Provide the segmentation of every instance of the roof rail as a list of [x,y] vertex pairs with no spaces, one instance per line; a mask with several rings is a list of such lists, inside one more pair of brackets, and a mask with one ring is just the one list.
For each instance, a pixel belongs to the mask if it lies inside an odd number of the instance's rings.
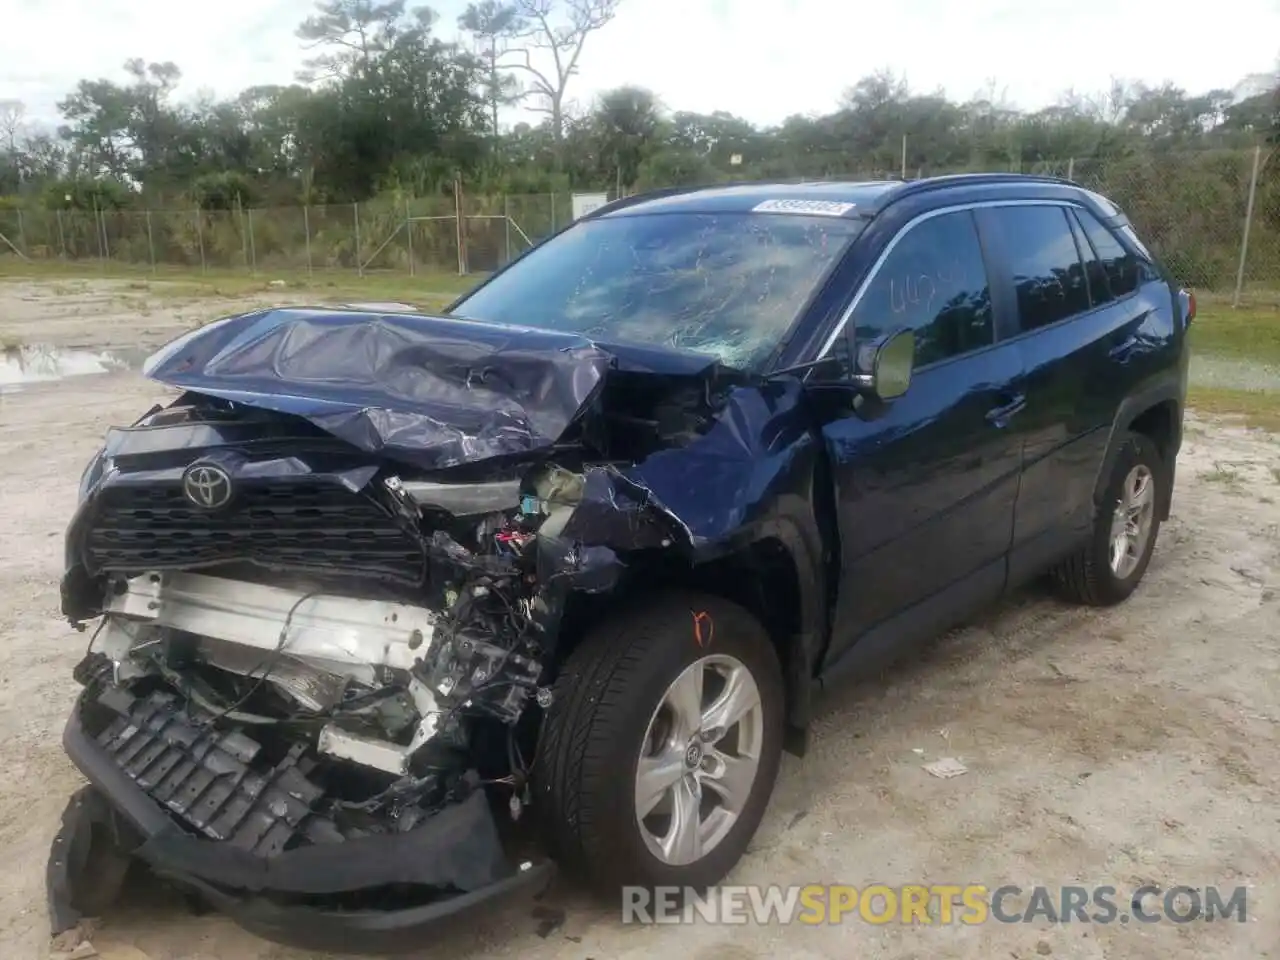
[[869,181],[809,180],[796,183],[780,180],[766,179],[756,180],[743,180],[721,181],[674,187],[656,188],[629,196],[615,199],[585,215],[581,219],[589,219],[652,200],[709,190],[743,187],[762,187],[781,184],[791,187],[810,187],[845,184],[853,185],[886,181]]
[[[896,182],[898,186],[873,205],[877,208],[882,208],[903,198],[947,187],[988,184],[1035,182],[1081,188],[1079,184],[1064,178],[1029,174],[993,172],[942,175],[919,180],[853,181],[819,180],[787,185],[800,187],[833,184],[848,184]],[[593,219],[643,202],[713,189],[740,187],[759,187],[780,182],[767,180],[742,180],[660,188],[613,200],[579,219]]]
[[902,186],[892,194],[894,200],[907,196],[942,188],[970,184],[979,185],[986,184],[1035,182],[1079,187],[1074,181],[1059,177],[1016,173],[984,172],[943,175],[912,181],[904,181]]

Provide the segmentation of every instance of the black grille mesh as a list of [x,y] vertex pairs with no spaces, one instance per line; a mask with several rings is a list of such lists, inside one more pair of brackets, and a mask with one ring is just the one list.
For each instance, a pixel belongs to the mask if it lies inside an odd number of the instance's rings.
[[210,512],[188,502],[179,486],[114,487],[103,492],[87,538],[86,557],[90,570],[131,574],[157,569],[205,567],[223,563],[251,562],[279,569],[326,569],[419,582],[424,574],[424,553],[416,540],[385,510],[369,498],[334,485],[298,483],[240,487],[230,505]]

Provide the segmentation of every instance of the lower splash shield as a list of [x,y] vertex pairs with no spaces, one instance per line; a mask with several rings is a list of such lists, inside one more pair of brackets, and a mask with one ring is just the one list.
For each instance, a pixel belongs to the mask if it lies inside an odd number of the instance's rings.
[[[538,895],[551,880],[555,867],[548,861],[509,861],[484,792],[478,790],[408,829],[363,834],[346,830],[312,809],[319,790],[289,757],[268,767],[258,762],[255,742],[241,735],[207,739],[187,715],[160,700],[100,705],[86,692],[73,711],[62,738],[66,752],[91,783],[71,798],[52,848],[46,876],[52,931],[56,936],[111,903],[130,862],[146,863],[157,876],[204,901],[261,937],[306,949],[390,952],[422,945],[424,934],[510,897]],[[116,717],[99,731],[87,716],[106,707]]]

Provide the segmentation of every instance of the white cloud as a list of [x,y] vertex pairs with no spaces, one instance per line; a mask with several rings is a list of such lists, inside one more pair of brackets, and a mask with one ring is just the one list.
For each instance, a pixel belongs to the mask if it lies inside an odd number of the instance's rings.
[[42,0],[11,5],[5,12],[5,29],[0,32],[0,99],[18,99],[26,103],[28,116],[39,122],[54,123],[59,119],[56,105],[82,78],[124,80],[123,63],[131,57],[175,62],[184,71],[180,94],[191,97],[204,88],[226,96],[255,83],[289,82],[303,55],[292,33],[311,8],[305,0],[225,0],[215,5],[195,5],[175,0],[101,0],[88,4],[74,0]]
[[[599,91],[626,83],[650,87],[670,109],[727,110],[760,123],[776,123],[790,114],[832,110],[843,89],[874,69],[888,68],[907,76],[914,90],[945,89],[950,96],[964,99],[994,80],[1014,103],[1033,108],[1050,103],[1068,88],[1091,93],[1106,89],[1112,75],[1154,83],[1170,80],[1192,91],[1232,86],[1247,74],[1273,70],[1280,52],[1280,6],[1273,0],[1218,0],[1211,6],[1179,9],[1153,0],[976,0],[962,4],[940,0],[904,0],[874,6],[843,0],[625,0],[616,20],[588,43],[570,96],[585,104]],[[313,8],[308,0],[230,0],[198,7],[172,0],[43,0],[6,10],[6,28],[0,36],[0,99],[21,98],[34,119],[57,121],[55,105],[82,77],[121,77],[120,65],[130,56],[175,61],[183,71],[182,97],[206,88],[224,96],[256,83],[290,82],[304,55],[292,32]],[[442,30],[450,34],[462,0],[439,0]]]

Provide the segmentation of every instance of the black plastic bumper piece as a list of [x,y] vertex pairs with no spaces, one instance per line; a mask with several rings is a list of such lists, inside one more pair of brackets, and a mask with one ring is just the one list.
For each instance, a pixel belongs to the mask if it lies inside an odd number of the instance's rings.
[[[482,793],[443,810],[410,831],[297,847],[267,857],[229,842],[200,838],[181,828],[170,815],[83,726],[78,702],[64,730],[64,749],[92,784],[72,797],[51,854],[47,874],[50,919],[56,935],[86,914],[82,891],[102,888],[102,879],[116,876],[112,865],[122,852],[147,863],[159,877],[201,898],[251,932],[272,941],[306,949],[384,953],[420,947],[448,927],[509,900],[536,896],[550,883],[556,867],[546,859],[513,867],[502,853],[493,816]],[[345,894],[359,894],[403,884],[442,891],[440,897],[422,904],[386,909],[345,909],[328,905]],[[304,903],[318,897],[326,906]]]

